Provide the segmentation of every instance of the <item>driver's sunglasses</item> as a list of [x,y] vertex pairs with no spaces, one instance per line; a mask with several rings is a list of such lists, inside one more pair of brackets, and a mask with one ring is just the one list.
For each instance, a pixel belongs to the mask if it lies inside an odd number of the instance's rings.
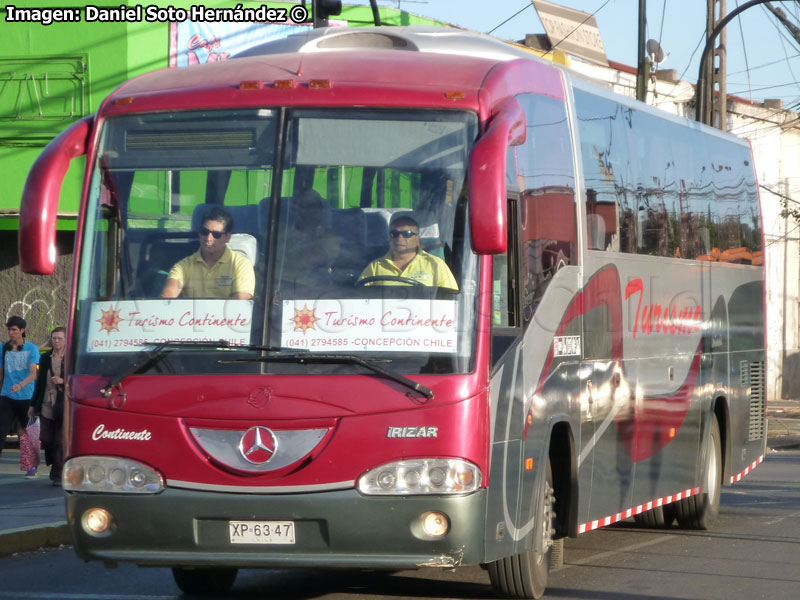
[[401,236],[407,239],[418,235],[418,233],[410,230],[390,230],[389,234],[391,238],[397,238]]
[[202,226],[199,230],[198,234],[203,237],[207,237],[210,233],[214,239],[219,239],[228,232],[224,231],[218,231],[210,230]]

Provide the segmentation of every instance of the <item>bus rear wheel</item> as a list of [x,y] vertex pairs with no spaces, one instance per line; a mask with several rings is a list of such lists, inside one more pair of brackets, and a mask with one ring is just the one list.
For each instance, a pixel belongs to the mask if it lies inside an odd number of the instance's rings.
[[675,518],[675,507],[671,504],[656,507],[634,516],[635,522],[640,526],[648,528],[670,528]]
[[[528,551],[497,560],[489,564],[488,570],[492,587],[505,598],[538,599],[544,594],[550,569],[555,517],[553,507],[555,500],[552,484],[552,469],[548,458],[545,485],[536,514],[537,525],[534,530],[539,532],[539,539],[535,540],[534,547]],[[535,550],[540,547],[540,551]]]
[[199,596],[211,596],[227,593],[232,588],[238,572],[237,568],[182,568],[174,567],[172,571],[175,582],[181,591],[187,594]]
[[720,429],[716,418],[712,419],[710,437],[705,457],[704,484],[700,494],[694,495],[679,501],[675,504],[678,523],[682,528],[691,529],[707,530],[711,528],[718,517],[720,504],[722,477],[722,462]]

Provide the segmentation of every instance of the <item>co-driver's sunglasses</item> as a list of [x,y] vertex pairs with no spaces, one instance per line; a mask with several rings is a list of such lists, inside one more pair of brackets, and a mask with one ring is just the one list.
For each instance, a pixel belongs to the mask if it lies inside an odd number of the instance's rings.
[[203,237],[207,237],[210,233],[214,239],[219,239],[228,232],[224,231],[216,231],[210,230],[202,226],[199,230],[198,234]]
[[389,234],[391,238],[397,238],[401,236],[407,239],[412,237],[418,235],[418,233],[410,230],[390,230]]

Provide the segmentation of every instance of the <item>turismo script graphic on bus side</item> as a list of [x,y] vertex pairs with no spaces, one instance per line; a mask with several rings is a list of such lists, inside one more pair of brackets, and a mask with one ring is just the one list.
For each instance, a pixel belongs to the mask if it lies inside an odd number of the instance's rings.
[[688,335],[701,331],[702,309],[700,304],[692,305],[685,304],[679,305],[673,301],[666,305],[655,303],[643,304],[642,299],[644,295],[644,285],[641,277],[631,280],[625,287],[625,300],[635,294],[639,293],[633,331],[633,338],[636,338],[638,333],[649,335],[655,333],[660,333],[668,335]]

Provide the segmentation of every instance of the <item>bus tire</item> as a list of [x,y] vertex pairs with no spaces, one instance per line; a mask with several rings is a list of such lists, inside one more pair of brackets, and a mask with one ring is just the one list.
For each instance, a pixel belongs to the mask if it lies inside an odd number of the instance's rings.
[[640,526],[648,528],[662,529],[670,528],[675,519],[675,510],[672,504],[652,508],[634,516],[634,521]]
[[700,493],[676,502],[676,514],[680,527],[687,529],[693,529],[706,530],[711,528],[718,517],[720,502],[722,479],[722,466],[721,439],[719,427],[716,417],[713,417],[711,425],[711,431],[708,449],[704,458],[705,463],[703,488]]
[[206,596],[225,594],[232,588],[238,572],[237,568],[199,568],[193,569],[176,567],[172,569],[174,581],[181,591],[189,595]]
[[507,598],[528,599],[538,599],[543,595],[546,587],[551,563],[555,515],[553,509],[555,499],[552,484],[552,471],[548,458],[544,492],[541,496],[535,519],[542,524],[539,530],[542,538],[539,542],[544,551],[537,552],[535,547],[525,552],[500,559],[489,564],[488,569],[491,583],[496,592]]

